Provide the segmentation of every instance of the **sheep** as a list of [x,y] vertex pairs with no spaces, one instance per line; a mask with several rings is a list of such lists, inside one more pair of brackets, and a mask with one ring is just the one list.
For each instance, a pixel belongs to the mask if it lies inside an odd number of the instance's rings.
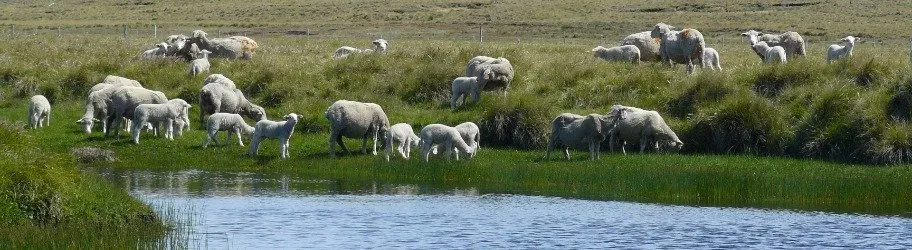
[[650,34],[652,38],[659,38],[661,39],[659,52],[663,62],[667,65],[671,65],[672,62],[686,65],[686,70],[689,74],[693,74],[694,68],[693,61],[698,60],[702,57],[705,46],[705,41],[703,36],[697,29],[684,29],[680,31],[674,31],[675,27],[662,23],[658,23],[653,28]]
[[550,159],[550,155],[554,148],[559,146],[563,148],[564,155],[566,160],[570,160],[569,148],[587,148],[589,152],[589,159],[594,160],[599,159],[599,147],[601,143],[605,138],[615,127],[620,120],[626,119],[625,113],[619,112],[612,112],[605,116],[597,114],[590,114],[586,116],[582,116],[570,113],[562,113],[552,120],[552,131],[547,148],[545,159]]
[[474,155],[474,149],[465,142],[459,132],[456,128],[440,124],[431,124],[424,127],[420,132],[419,137],[421,141],[421,155],[426,163],[429,162],[430,153],[432,153],[433,147],[437,146],[443,149],[447,161],[450,161],[453,149],[457,149],[470,155]]
[[766,44],[768,43],[762,42],[757,42],[752,45],[753,50],[758,53],[763,55],[763,63],[787,63],[787,56],[784,49],[780,46],[771,47]]
[[117,86],[124,86],[143,87],[139,82],[135,80],[122,77],[113,75],[109,75],[105,77],[105,79],[101,82],[104,83],[111,84]]
[[[181,99],[172,99],[165,103],[157,104],[140,104],[135,107],[133,114],[133,121],[132,136],[134,144],[139,144],[139,139],[143,126],[147,123],[152,123],[154,128],[159,128],[157,124],[161,124],[165,126],[165,138],[172,140],[176,134],[174,124],[175,120],[181,120],[186,119],[186,115],[191,105]],[[176,129],[180,130],[183,128],[179,127]]]
[[[749,31],[742,33],[741,36],[754,36],[758,37],[758,42],[761,41],[765,42],[770,46],[779,46],[783,47],[786,53],[787,57],[792,58],[799,56],[806,56],[806,44],[802,36],[796,32],[789,31],[778,35],[770,34],[766,34],[753,30],[749,30]],[[765,56],[757,54],[762,58]]]
[[167,37],[163,42],[168,45],[167,50],[165,55],[169,57],[178,57],[183,58],[188,61],[193,59],[189,52],[189,48],[187,44],[189,42],[190,38],[184,35],[172,35]]
[[[139,104],[161,104],[168,101],[167,97],[162,92],[150,90],[138,87],[129,87],[124,86],[114,89],[109,98],[105,100],[106,105],[108,108],[108,113],[105,132],[106,137],[112,132],[111,128],[119,126],[120,118],[133,118],[135,109]],[[114,136],[119,136],[119,131],[117,129],[113,130]]]
[[[464,142],[468,145],[473,148],[472,153],[464,152],[462,153],[467,153],[467,157],[470,159],[474,158],[480,148],[480,129],[475,123],[471,122],[464,122],[454,127],[460,134]],[[457,150],[456,160],[459,160],[459,153]]]
[[239,89],[232,89],[221,82],[215,82],[207,84],[201,88],[200,95],[200,124],[204,122],[207,115],[221,112],[224,113],[231,113],[243,115],[257,121],[266,119],[266,114],[263,108],[250,102]]
[[338,100],[328,107],[325,112],[325,116],[330,123],[329,152],[331,156],[335,157],[335,146],[336,142],[347,154],[349,151],[342,141],[342,137],[355,138],[362,138],[362,145],[361,149],[362,153],[367,154],[367,147],[368,139],[373,139],[373,145],[372,154],[377,156],[377,144],[378,140],[386,146],[386,160],[389,161],[389,157],[392,145],[391,139],[387,136],[390,129],[390,123],[382,107],[377,104],[343,100]]
[[203,58],[197,59],[193,59],[188,66],[188,74],[191,76],[195,76],[203,72],[209,72],[210,64],[208,60],[208,56],[211,52],[205,49],[200,52]]
[[639,143],[640,151],[642,154],[648,146],[652,146],[658,152],[660,145],[667,149],[679,150],[683,147],[683,143],[666,123],[658,112],[620,105],[613,105],[611,113],[619,113],[625,118],[618,120],[614,130],[609,133],[609,149],[613,151],[617,144],[620,143],[622,152],[626,155],[625,146],[627,142]]
[[190,38],[190,42],[198,45],[199,49],[203,50],[207,50],[211,52],[213,57],[220,58],[239,59],[251,60],[258,46],[256,42],[248,37],[240,36],[234,36],[226,38],[215,38],[211,39],[207,38],[207,33],[201,30],[194,30]]
[[843,43],[845,43],[845,47],[837,44],[834,44],[829,47],[827,51],[827,59],[826,61],[828,64],[833,62],[833,61],[853,56],[854,45],[855,47],[856,38],[852,36],[848,36],[840,40]]
[[243,134],[250,136],[254,135],[254,127],[248,125],[240,115],[228,113],[216,113],[209,116],[207,120],[206,126],[208,130],[208,133],[202,147],[206,148],[212,139],[217,144],[219,143],[216,136],[218,131],[227,131],[226,136],[226,144],[230,141],[231,132],[237,135],[238,142],[241,147],[244,147],[241,136]]
[[333,54],[333,58],[336,59],[343,59],[348,57],[353,54],[359,54],[363,52],[361,49],[359,49],[352,47],[346,46],[345,46],[338,48]]
[[390,138],[392,144],[398,144],[396,150],[404,159],[408,160],[410,156],[411,147],[420,147],[420,139],[414,132],[410,124],[404,123],[398,123],[390,127],[388,138]]
[[475,76],[476,68],[481,64],[486,63],[492,61],[493,61],[497,58],[495,58],[484,56],[478,56],[471,58],[468,62],[466,68],[466,77],[470,77]]
[[389,46],[389,44],[387,40],[381,39],[377,39],[372,42],[374,48],[370,53],[376,52],[377,53],[384,53],[388,50]]
[[49,126],[51,115],[51,107],[49,102],[47,98],[42,95],[36,95],[31,97],[29,102],[27,111],[29,126],[33,129],[45,126]]
[[593,55],[594,57],[603,59],[607,61],[625,61],[633,63],[638,64],[640,63],[641,55],[640,50],[637,46],[631,45],[623,45],[615,47],[607,48],[602,46],[598,46],[592,49]]
[[659,44],[660,39],[654,38],[651,37],[651,31],[645,31],[643,32],[635,33],[627,36],[621,40],[621,45],[634,45],[639,49],[640,53],[640,57],[641,61],[652,61],[657,62],[661,61],[661,57],[659,53],[660,43]]
[[212,74],[208,76],[207,76],[203,83],[203,87],[204,86],[210,83],[218,83],[230,89],[236,89],[236,84],[230,79],[221,74]]
[[141,55],[141,57],[146,59],[157,58],[163,58],[165,55],[168,49],[167,50],[168,44],[163,42],[162,43],[156,44],[156,48],[151,49],[144,51]]
[[510,61],[505,58],[498,58],[477,63],[476,59],[488,59],[484,57],[476,57],[471,60],[467,66],[467,77],[477,77],[478,84],[481,91],[488,91],[501,90],[505,98],[507,95],[507,90],[514,76],[514,70]]
[[713,70],[722,70],[720,63],[720,58],[719,54],[714,48],[706,47],[701,58],[701,68],[705,68],[707,65]]
[[284,121],[279,121],[261,120],[256,123],[254,127],[254,132],[252,137],[248,155],[257,157],[259,145],[263,139],[278,139],[280,147],[280,157],[284,159],[289,157],[289,144],[290,138],[293,134],[295,125],[301,117],[294,113],[284,116]]
[[479,99],[481,89],[476,77],[456,77],[451,84],[451,99],[450,103],[452,109],[456,109],[459,100],[462,99],[462,104],[464,106],[470,95],[473,100],[472,103],[477,103]]
[[99,120],[96,118],[101,118],[103,132],[107,133],[107,121],[108,107],[106,101],[109,100],[111,93],[112,93],[121,86],[113,86],[110,84],[101,83],[96,85],[97,86],[104,84],[105,88],[100,89],[96,91],[91,92],[86,100],[84,107],[84,116],[75,122],[82,125],[86,134],[90,134],[93,124]]

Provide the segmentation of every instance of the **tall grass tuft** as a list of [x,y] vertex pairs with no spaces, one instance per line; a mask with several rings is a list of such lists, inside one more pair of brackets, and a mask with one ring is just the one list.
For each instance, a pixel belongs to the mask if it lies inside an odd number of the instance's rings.
[[742,94],[730,98],[722,104],[721,108],[712,115],[695,117],[692,127],[683,134],[685,145],[684,151],[699,152],[730,153],[741,153],[767,155],[779,154],[783,153],[785,143],[789,137],[789,131],[781,113],[770,101],[751,94]]

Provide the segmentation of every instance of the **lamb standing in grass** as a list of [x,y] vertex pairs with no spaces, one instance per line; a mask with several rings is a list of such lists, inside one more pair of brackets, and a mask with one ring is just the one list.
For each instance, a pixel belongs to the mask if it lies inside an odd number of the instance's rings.
[[474,149],[465,142],[459,132],[456,128],[440,124],[431,124],[426,126],[421,130],[419,135],[421,142],[421,155],[425,162],[429,162],[429,158],[433,147],[437,147],[444,150],[444,154],[447,160],[450,162],[453,148],[471,155],[474,154]]
[[718,52],[714,49],[709,47],[705,47],[703,55],[701,61],[701,67],[704,68],[708,65],[712,70],[722,70],[720,63],[720,56]]
[[325,112],[325,116],[330,123],[329,152],[331,156],[335,157],[335,144],[337,144],[348,154],[348,150],[342,141],[342,137],[355,138],[362,139],[362,153],[367,154],[368,139],[373,139],[373,145],[372,154],[377,155],[378,140],[386,146],[386,160],[389,161],[389,157],[392,146],[392,140],[387,136],[390,128],[390,124],[387,116],[383,110],[379,105],[372,103],[366,103],[344,100],[340,100],[333,103]]
[[[175,133],[174,127],[175,121],[185,119],[189,108],[192,106],[182,99],[172,99],[165,103],[159,104],[141,104],[136,107],[133,113],[133,122],[132,135],[134,143],[138,144],[142,128],[147,123],[151,123],[154,128],[158,128],[160,124],[165,126],[165,137],[170,140],[173,140]],[[178,130],[182,129],[180,126]]]
[[389,137],[392,141],[392,143],[397,145],[396,148],[397,152],[406,160],[410,158],[410,152],[412,147],[420,147],[420,139],[414,132],[410,124],[403,123],[399,123],[390,127],[389,133]]
[[846,45],[843,46],[836,44],[831,45],[828,49],[827,54],[827,63],[831,63],[836,60],[847,58],[852,56],[856,40],[856,38],[852,36],[847,36],[840,41]]
[[141,57],[146,59],[157,58],[163,58],[167,52],[167,47],[168,47],[167,43],[162,43],[156,44],[156,48],[151,49],[144,51],[141,55]]
[[210,142],[210,140],[214,140],[217,145],[219,143],[216,136],[218,131],[227,131],[226,136],[226,143],[230,142],[230,137],[232,133],[236,134],[240,146],[243,147],[244,145],[242,141],[242,133],[251,137],[254,133],[254,127],[248,125],[240,115],[228,113],[215,113],[208,117],[206,125],[208,132],[207,136],[202,146],[204,148],[206,148]]
[[684,29],[680,31],[674,31],[675,27],[662,23],[658,23],[653,28],[650,34],[652,38],[660,38],[660,54],[663,62],[670,66],[672,62],[686,65],[686,71],[691,74],[694,72],[694,68],[693,61],[701,60],[705,46],[705,40],[702,34],[697,29]]
[[457,77],[451,84],[451,100],[450,104],[452,109],[456,109],[459,100],[462,99],[462,104],[458,106],[464,105],[471,95],[473,105],[478,102],[480,96],[481,88],[477,80],[477,77]]
[[683,144],[667,124],[658,112],[619,105],[612,106],[612,113],[622,113],[625,118],[618,121],[615,129],[609,135],[609,146],[610,150],[614,150],[616,144],[620,143],[622,152],[626,154],[625,146],[627,142],[635,143],[639,144],[641,154],[645,151],[647,147],[653,147],[657,152],[660,148],[660,144],[664,148],[674,150],[680,150]]
[[223,82],[220,81],[207,84],[201,88],[200,95],[200,119],[201,125],[205,120],[205,116],[216,113],[233,113],[243,115],[257,121],[266,119],[266,114],[263,108],[250,102],[239,89],[232,89]]
[[41,95],[36,95],[31,97],[29,102],[28,109],[28,120],[30,128],[34,129],[45,126],[49,126],[50,119],[51,115],[51,107],[49,102],[45,96]]
[[[786,32],[778,35],[770,34],[766,34],[753,30],[749,30],[749,31],[742,33],[741,36],[755,36],[758,38],[757,42],[761,41],[766,42],[770,47],[779,46],[784,48],[787,57],[794,58],[797,56],[806,56],[806,44],[802,36],[796,32]],[[763,58],[763,55],[757,54],[762,58]]]
[[591,51],[593,52],[593,56],[608,61],[621,61],[628,62],[636,64],[640,63],[641,56],[640,51],[638,47],[633,45],[624,45],[620,46],[607,48],[600,46],[595,47]]
[[200,52],[203,58],[195,59],[189,64],[188,73],[190,76],[194,76],[198,75],[203,72],[208,72],[210,68],[210,64],[208,60],[208,56],[211,52],[205,49]]
[[656,62],[661,61],[661,57],[659,53],[660,43],[660,39],[654,38],[651,37],[651,31],[646,31],[642,32],[629,35],[621,40],[621,45],[634,45],[639,49],[641,61],[652,61]]
[[300,117],[294,113],[284,116],[284,121],[275,122],[277,121],[261,120],[255,124],[254,133],[252,137],[248,155],[253,156],[258,155],[258,147],[262,140],[267,139],[278,139],[280,147],[280,157],[284,159],[289,157],[289,142],[294,130],[295,125]]
[[110,129],[120,126],[120,118],[133,119],[135,108],[141,104],[160,104],[168,102],[167,98],[162,92],[150,90],[138,87],[130,87],[122,86],[114,90],[105,102],[108,109],[106,136],[113,132],[115,136],[119,136],[119,129]]
[[[467,157],[470,159],[474,158],[480,148],[480,129],[475,123],[471,122],[464,122],[454,127],[460,134],[466,144],[473,148],[472,153],[464,152],[461,153],[467,153]],[[459,160],[459,151],[457,151],[456,160]]]
[[783,47],[777,46],[772,47],[768,46],[765,42],[758,42],[754,44],[753,43],[752,47],[754,51],[763,55],[764,57],[764,63],[787,63],[787,56]]

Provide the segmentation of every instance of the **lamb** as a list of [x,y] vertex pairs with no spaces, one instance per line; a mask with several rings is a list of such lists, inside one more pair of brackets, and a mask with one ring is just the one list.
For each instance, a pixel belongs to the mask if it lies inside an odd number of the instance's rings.
[[705,68],[707,65],[713,70],[722,70],[720,63],[720,58],[719,53],[714,49],[707,46],[704,50],[703,55],[701,59],[701,68]]
[[36,95],[31,97],[29,102],[28,109],[28,118],[29,126],[33,129],[45,126],[49,126],[51,115],[51,107],[49,102],[47,98],[42,95]]
[[[514,76],[514,70],[510,61],[505,58],[499,58],[478,63],[476,63],[476,58],[471,59],[467,67],[467,77],[477,77],[479,88],[483,91],[488,91],[501,90],[505,98],[507,95],[507,90]],[[483,57],[479,59],[487,59]]]
[[611,113],[621,113],[625,118],[618,121],[615,129],[609,133],[609,146],[610,150],[614,150],[616,144],[620,143],[622,152],[626,154],[625,146],[627,142],[638,143],[640,147],[640,153],[644,152],[647,146],[652,146],[657,152],[661,146],[666,149],[679,150],[683,147],[683,143],[679,139],[672,129],[668,126],[658,112],[619,105],[613,105]]
[[195,76],[203,72],[208,72],[210,68],[210,64],[208,60],[208,56],[211,52],[205,49],[200,52],[203,58],[197,59],[193,59],[188,66],[188,74],[191,76]]
[[[150,90],[138,87],[128,87],[125,86],[114,89],[109,98],[105,102],[108,108],[108,113],[105,131],[106,136],[112,132],[111,127],[118,127],[120,120],[116,118],[133,118],[135,109],[139,104],[161,104],[168,101],[167,97],[162,92]],[[119,136],[119,130],[113,130],[114,136]],[[138,123],[141,125],[144,123]]]
[[203,87],[204,86],[210,83],[218,83],[230,89],[236,89],[236,84],[230,79],[221,74],[212,74],[208,76],[207,76],[203,83]]
[[701,59],[705,45],[705,40],[702,34],[697,29],[684,29],[680,31],[674,31],[675,27],[662,23],[658,23],[653,28],[650,34],[652,38],[659,38],[661,39],[659,52],[663,62],[670,66],[672,62],[686,65],[686,70],[689,74],[693,74],[694,68],[693,61]]
[[545,159],[549,159],[551,151],[558,146],[563,148],[565,159],[570,160],[569,148],[587,148],[589,152],[589,159],[594,160],[599,159],[599,147],[601,143],[610,132],[614,130],[619,120],[626,119],[625,113],[619,112],[612,112],[605,116],[597,114],[591,114],[586,116],[582,116],[570,113],[564,113],[557,116],[552,122],[552,131],[547,148]]
[[[480,147],[480,129],[475,123],[471,122],[464,122],[454,127],[460,134],[464,142],[468,145],[473,148],[471,153],[466,152],[469,159],[474,158],[478,151]],[[459,153],[457,150],[456,160],[459,160]]]
[[651,31],[645,31],[643,32],[637,33],[629,35],[621,40],[621,45],[634,45],[639,49],[640,53],[640,59],[643,61],[652,61],[656,62],[661,61],[661,57],[659,53],[660,43],[659,44],[660,39],[654,38],[651,37]]
[[213,57],[219,58],[238,59],[238,58],[242,59],[251,60],[258,46],[256,42],[248,37],[240,36],[234,36],[226,38],[215,38],[211,39],[207,38],[207,34],[201,30],[194,30],[189,41],[198,45],[199,49],[211,51]]
[[[142,128],[146,123],[152,123],[154,128],[159,128],[158,124],[165,125],[165,137],[170,140],[173,140],[175,134],[174,121],[185,119],[189,108],[192,106],[182,99],[173,99],[161,104],[140,104],[135,107],[133,114],[133,123],[132,134],[133,142],[138,144]],[[183,128],[179,127],[176,129],[180,130]]]
[[481,87],[478,82],[476,77],[456,77],[451,84],[451,100],[450,104],[452,109],[456,109],[459,100],[462,99],[462,104],[464,106],[470,95],[473,100],[472,103],[477,103],[479,99],[480,95]]
[[[789,31],[778,35],[770,34],[766,34],[753,30],[749,30],[749,31],[742,33],[741,36],[754,36],[758,37],[758,41],[766,42],[770,47],[779,46],[783,47],[786,53],[787,57],[792,58],[799,56],[806,56],[806,44],[802,36],[796,32]],[[758,54],[762,58],[765,56]]]
[[372,42],[374,50],[369,53],[377,52],[375,53],[384,53],[388,50],[389,46],[389,44],[387,40],[381,39],[377,39]]
[[342,100],[338,100],[326,109],[325,116],[330,123],[329,152],[331,156],[335,157],[335,146],[336,142],[347,154],[349,151],[342,141],[342,137],[354,138],[358,138],[362,139],[362,145],[361,150],[366,155],[368,139],[373,139],[373,145],[372,154],[377,155],[377,146],[378,138],[386,147],[386,160],[389,161],[389,157],[392,146],[392,141],[388,136],[390,125],[388,118],[381,106],[373,103],[365,103],[353,101]]
[[219,143],[216,136],[218,131],[227,131],[226,136],[226,144],[230,141],[231,132],[237,135],[238,142],[241,147],[244,147],[241,136],[243,134],[250,136],[254,135],[254,127],[248,125],[240,115],[228,113],[215,113],[208,117],[206,125],[208,132],[207,136],[202,146],[203,148],[207,147],[211,140],[214,140],[217,145]]
[[156,48],[151,49],[144,51],[141,55],[141,57],[146,59],[157,58],[161,58],[165,57],[165,55],[168,49],[166,48],[168,47],[167,43],[161,42],[163,43],[156,44]]
[[764,63],[787,63],[787,56],[784,49],[780,46],[776,46],[772,47],[768,46],[766,42],[757,42],[752,45],[753,50],[758,53],[763,55],[763,59]]
[[831,45],[828,49],[827,54],[827,64],[832,63],[833,61],[849,57],[853,55],[854,46],[857,39],[852,36],[848,36],[840,40],[846,45],[843,46],[836,44]]
[[640,63],[640,52],[639,48],[633,45],[623,45],[621,46],[607,48],[600,46],[592,49],[593,56],[608,61],[624,61],[633,63],[638,64]]
[[353,54],[359,54],[364,52],[360,49],[359,49],[352,47],[346,46],[345,46],[338,48],[333,54],[333,58],[336,59],[343,59],[348,57]]
[[424,127],[420,132],[419,137],[421,141],[421,155],[426,163],[429,162],[429,158],[433,148],[436,146],[445,150],[444,154],[448,161],[450,161],[453,149],[457,149],[470,155],[474,155],[474,148],[466,143],[456,128],[440,124],[431,124]]
[[254,156],[258,155],[258,147],[262,140],[267,139],[278,139],[280,147],[280,157],[284,159],[289,157],[289,144],[290,138],[294,132],[294,128],[300,117],[296,113],[291,113],[283,117],[285,120],[280,122],[265,120],[261,120],[256,123],[249,150],[247,155]]
[[234,89],[230,88],[225,84],[221,82],[215,82],[207,84],[201,88],[200,95],[200,119],[201,125],[205,120],[205,116],[216,113],[231,113],[243,115],[257,121],[266,119],[266,114],[263,108],[250,102],[239,89]]
[[405,159],[408,160],[410,156],[411,147],[416,147],[416,148],[420,146],[420,139],[414,132],[410,124],[403,123],[399,123],[390,127],[388,138],[390,138],[391,142],[398,145],[396,148],[397,152]]

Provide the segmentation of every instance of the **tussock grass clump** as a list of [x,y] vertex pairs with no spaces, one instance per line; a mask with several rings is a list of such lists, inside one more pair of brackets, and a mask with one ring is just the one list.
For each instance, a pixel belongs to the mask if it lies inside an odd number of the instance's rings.
[[730,83],[730,77],[723,74],[711,74],[704,72],[696,77],[693,82],[681,88],[685,89],[681,94],[668,101],[667,106],[668,112],[672,117],[681,118],[685,118],[696,113],[700,106],[721,101],[737,91]]
[[819,81],[827,70],[822,65],[811,62],[807,60],[796,60],[784,65],[774,65],[762,68],[756,75],[753,81],[753,90],[761,96],[770,97],[776,97],[786,89],[795,86],[809,84]]
[[685,145],[684,151],[697,152],[730,153],[742,153],[766,155],[781,154],[789,135],[789,130],[779,110],[768,100],[749,94],[743,94],[729,99],[723,103],[720,109],[712,115],[696,117],[691,128],[683,134]]
[[481,131],[482,141],[497,146],[507,146],[525,149],[534,148],[543,148],[548,139],[550,121],[553,115],[550,108],[545,104],[540,102],[533,96],[519,96],[505,104],[500,100],[485,101],[485,112],[478,124]]

